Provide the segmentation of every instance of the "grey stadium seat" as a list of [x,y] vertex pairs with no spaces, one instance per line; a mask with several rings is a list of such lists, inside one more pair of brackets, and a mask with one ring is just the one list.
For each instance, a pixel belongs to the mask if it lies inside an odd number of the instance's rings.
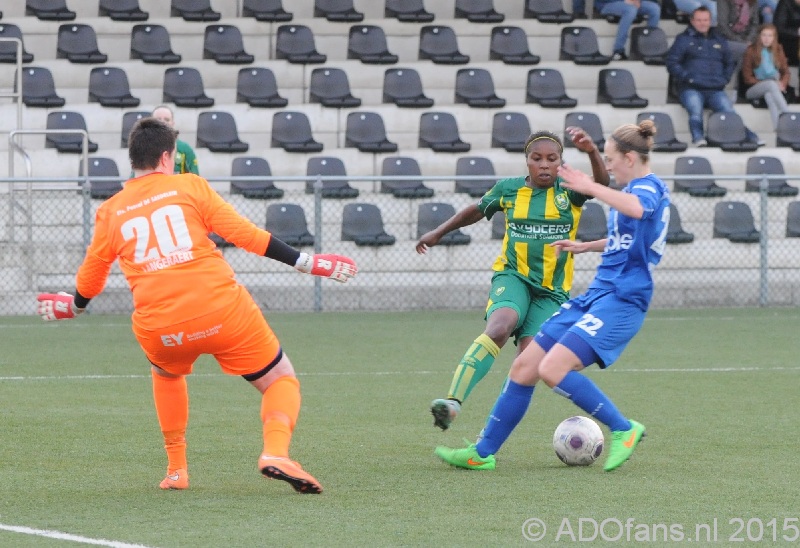
[[50,70],[44,67],[38,67],[30,66],[22,68],[22,103],[28,107],[55,108],[63,106],[66,102],[64,98],[59,96],[56,91],[54,79]]
[[420,125],[418,142],[418,146],[422,148],[430,148],[437,152],[453,152],[458,153],[470,151],[471,145],[461,140],[456,120],[452,114],[443,112],[425,112],[420,117]]
[[[471,157],[465,156],[458,159],[456,163],[455,193],[465,193],[473,197],[480,197],[493,187],[497,180],[495,177],[495,170],[491,160],[486,157]],[[487,176],[487,178],[482,180],[477,180],[459,179],[458,176]]]
[[423,0],[386,0],[385,5],[384,16],[388,18],[395,18],[402,22],[414,22],[421,23],[434,21],[435,15],[426,11],[424,5]]
[[116,21],[144,21],[148,19],[149,13],[141,10],[139,4],[139,0],[99,0],[98,13],[101,16],[106,16]]
[[174,67],[165,69],[162,102],[171,102],[181,107],[202,108],[213,106],[215,101],[205,94],[202,77],[200,73],[197,69],[188,67]]
[[353,25],[349,30],[347,57],[349,59],[357,59],[366,64],[395,64],[398,60],[398,56],[389,51],[387,41],[384,30],[380,27],[375,25]]
[[706,136],[709,146],[715,146],[720,148],[725,151],[733,151],[740,152],[757,150],[758,144],[748,139],[746,128],[742,119],[737,113],[733,112],[728,113],[714,112],[709,115],[706,127]]
[[90,72],[88,96],[89,102],[97,102],[106,107],[135,107],[140,104],[140,100],[132,95],[127,75],[123,69],[115,67],[95,67]]
[[456,75],[455,92],[455,103],[465,103],[474,108],[501,108],[506,105],[506,100],[501,98],[496,95],[493,81],[490,73],[486,69],[474,68],[459,69]]
[[283,189],[277,188],[272,180],[266,179],[272,176],[270,165],[266,159],[259,157],[238,157],[233,159],[231,169],[231,175],[234,177],[264,177],[265,179],[245,181],[231,181],[230,189],[232,194],[240,194],[247,198],[262,199],[278,199],[283,197],[284,193]]
[[248,104],[252,107],[269,108],[282,108],[288,104],[288,99],[280,96],[274,74],[269,68],[251,67],[239,69],[237,78],[236,97],[236,102],[244,102]]
[[172,51],[170,37],[166,28],[160,25],[144,24],[134,25],[131,30],[131,42],[130,59],[141,59],[144,63],[163,64],[173,64],[181,62],[182,56]]
[[503,63],[511,65],[535,65],[539,63],[541,59],[540,57],[531,53],[529,49],[527,38],[527,34],[522,28],[515,26],[497,26],[492,29],[490,40],[490,47],[489,60],[501,60]]
[[760,240],[760,234],[754,225],[754,220],[751,209],[746,203],[738,201],[721,201],[716,204],[714,209],[713,232],[713,238],[726,238],[732,242],[739,243],[758,243]]
[[[119,170],[117,164],[113,159],[104,157],[90,157],[88,160],[88,171],[90,187],[90,197],[94,199],[107,199],[122,190],[122,180],[119,176]],[[79,160],[79,176],[84,176],[83,165],[83,161]],[[102,180],[92,179],[92,177],[117,177],[113,180]]]
[[690,243],[694,241],[694,234],[688,232],[683,229],[679,212],[676,206],[671,203],[670,206],[670,218],[667,231],[666,240],[668,244],[677,244]]
[[583,241],[593,241],[602,239],[607,237],[608,232],[606,212],[599,203],[588,201],[583,206],[582,211],[576,235],[576,239]]
[[356,10],[352,0],[314,0],[314,17],[323,17],[329,21],[334,22],[361,22],[364,18],[364,14]]
[[351,112],[347,117],[345,136],[345,147],[356,147],[360,152],[375,153],[391,153],[397,151],[398,145],[388,140],[384,123],[380,114],[373,112]]
[[386,246],[395,244],[396,238],[385,231],[382,214],[377,205],[366,203],[351,203],[344,206],[343,213],[341,239],[345,241],[352,241],[359,246]]
[[211,6],[210,0],[172,0],[171,3],[170,15],[173,17],[182,17],[185,21],[200,22],[211,22],[220,20],[221,13],[214,11]]
[[429,60],[437,64],[465,64],[469,62],[469,56],[461,54],[458,48],[457,37],[454,31],[451,27],[438,25],[423,26],[420,30],[419,53],[419,59],[424,60]]
[[530,122],[523,112],[502,112],[494,114],[491,135],[491,148],[502,148],[508,152],[524,152],[525,143],[531,132]]
[[725,195],[728,190],[717,185],[713,178],[713,169],[708,159],[702,156],[682,156],[675,159],[674,175],[699,175],[708,177],[696,179],[674,180],[674,192],[688,192],[691,196],[702,197],[721,197]]
[[800,151],[800,113],[796,112],[785,112],[780,115],[777,129],[776,130],[776,147],[789,147],[796,151]]
[[[22,44],[22,63],[29,63],[33,61],[34,56],[25,50],[23,34],[18,26],[8,23],[0,23],[0,38],[14,38],[19,39]],[[17,43],[9,41],[2,41],[0,44],[0,63],[16,63],[17,53]]]
[[529,70],[526,89],[526,103],[534,103],[539,105],[544,108],[571,108],[577,105],[578,100],[568,96],[566,91],[563,77],[561,73],[558,69],[546,68],[538,68]]
[[635,108],[640,109],[648,106],[648,100],[641,97],[637,94],[635,82],[632,73],[625,69],[614,68],[612,69],[601,69],[598,74],[597,103],[608,103],[617,108]]
[[793,201],[788,204],[787,209],[786,237],[800,237],[800,201]]
[[631,30],[631,38],[630,59],[643,61],[647,65],[666,65],[666,57],[669,49],[669,45],[666,33],[659,27],[633,27]]
[[274,114],[272,123],[271,146],[282,148],[288,152],[299,152],[303,153],[312,152],[320,152],[323,148],[323,144],[315,141],[312,134],[309,119],[304,113],[300,112],[283,111]]
[[[784,166],[779,158],[770,156],[753,156],[748,158],[746,166],[746,173],[749,175],[785,175]],[[768,179],[767,195],[779,197],[788,196],[797,196],[799,189],[791,185],[784,179]],[[746,182],[745,190],[751,192],[756,192],[760,191],[760,184],[763,177],[749,178]]]
[[252,17],[259,21],[266,22],[286,22],[292,20],[293,14],[284,10],[281,0],[244,0],[242,6],[242,17]]
[[[87,130],[85,120],[82,114],[78,112],[66,111],[56,111],[48,114],[46,125],[46,129],[51,130]],[[78,133],[66,133],[64,134],[47,134],[45,141],[45,148],[56,148],[59,152],[74,153],[82,153],[82,135]],[[98,150],[98,145],[88,138],[88,152],[92,153]]]
[[503,14],[496,11],[493,4],[493,0],[456,0],[454,14],[455,18],[464,18],[473,23],[499,23],[503,21],[505,17]]
[[[400,198],[425,198],[433,196],[434,190],[424,185],[423,179],[388,180],[383,180],[381,184],[381,192],[390,193],[394,196]],[[399,176],[404,177],[410,177],[421,176],[421,170],[419,164],[414,158],[400,156],[384,157],[381,167],[381,175],[384,177]]]
[[[359,190],[350,186],[349,182],[343,179],[332,180],[328,177],[343,177],[347,175],[343,161],[339,158],[335,157],[310,157],[307,162],[306,176],[319,176],[322,186],[321,192],[323,198],[356,198],[359,194]],[[313,193],[315,181],[306,181],[306,193]]]
[[565,117],[564,129],[565,128],[564,148],[574,148],[575,146],[571,139],[566,136],[566,128],[573,126],[582,128],[602,151],[604,147],[605,141],[602,125],[599,116],[593,112],[568,112]]
[[202,112],[198,115],[196,146],[207,148],[213,152],[219,152],[234,153],[245,152],[249,149],[249,145],[239,139],[238,132],[234,118],[230,113],[222,111]]
[[59,26],[57,37],[57,58],[61,59],[65,58],[73,63],[104,63],[109,59],[107,55],[100,52],[98,48],[97,39],[95,31],[91,26],[83,24],[70,23]]
[[224,64],[251,64],[254,60],[254,56],[245,51],[241,32],[238,27],[231,25],[210,25],[206,27],[204,35],[203,54],[203,59],[214,59],[217,63]]
[[525,0],[524,13],[524,18],[534,18],[543,23],[551,23],[560,24],[569,23],[574,20],[574,15],[565,11],[561,0]]
[[392,68],[385,71],[384,75],[383,90],[383,103],[392,103],[402,108],[427,108],[433,106],[434,100],[424,95],[421,80],[417,71],[412,68]]
[[318,64],[325,63],[327,59],[327,55],[319,53],[316,49],[315,41],[313,33],[309,27],[302,25],[280,25],[277,31],[276,38],[276,58],[281,59],[286,59],[289,63],[304,64]]
[[326,107],[335,108],[351,108],[361,106],[361,99],[357,98],[352,95],[348,77],[346,72],[342,69],[329,67],[321,67],[313,70],[311,74],[309,85],[309,103],[319,103]]
[[597,35],[593,29],[589,27],[579,26],[568,26],[561,29],[561,34],[559,56],[559,60],[570,60],[579,65],[605,65],[611,62],[611,57],[603,55],[599,51]]
[[300,205],[288,203],[277,203],[268,205],[266,213],[265,229],[280,240],[289,245],[295,247],[302,247],[313,246],[315,240],[313,235],[309,232],[305,212]]
[[65,0],[26,0],[26,7],[25,14],[29,16],[34,16],[39,19],[45,21],[70,21],[76,18],[76,12],[69,10]]

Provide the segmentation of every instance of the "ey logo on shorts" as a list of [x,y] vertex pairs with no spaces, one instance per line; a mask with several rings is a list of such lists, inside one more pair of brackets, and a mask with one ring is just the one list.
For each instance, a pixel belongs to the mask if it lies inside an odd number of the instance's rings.
[[563,211],[568,209],[570,205],[566,192],[555,195],[555,204],[558,209]]
[[495,294],[496,296],[500,296],[505,290],[505,287],[500,287],[495,290]]

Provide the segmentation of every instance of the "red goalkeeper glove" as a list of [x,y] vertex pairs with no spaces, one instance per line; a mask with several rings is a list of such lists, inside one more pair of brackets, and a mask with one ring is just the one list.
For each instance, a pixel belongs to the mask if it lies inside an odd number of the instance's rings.
[[37,312],[44,321],[49,321],[71,319],[85,310],[85,309],[75,307],[74,302],[74,296],[64,292],[60,292],[56,294],[48,293],[39,294],[37,298],[38,303]]
[[326,277],[342,283],[346,282],[355,276],[358,270],[356,264],[351,258],[334,254],[325,254],[309,255],[305,253],[301,253],[294,268],[301,272],[308,273],[315,276]]

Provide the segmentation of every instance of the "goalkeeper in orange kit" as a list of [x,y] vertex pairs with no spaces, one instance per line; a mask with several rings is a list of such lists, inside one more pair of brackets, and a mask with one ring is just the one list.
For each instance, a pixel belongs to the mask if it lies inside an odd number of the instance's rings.
[[241,376],[262,393],[260,414],[263,425],[263,450],[257,465],[263,476],[286,481],[300,493],[321,493],[321,484],[287,454],[300,407],[300,390],[293,366],[251,295],[235,279],[235,273],[207,235],[213,231],[240,248],[287,264],[301,272],[345,282],[358,271],[352,259],[337,255],[310,255],[302,253],[259,228],[238,213],[214,191],[205,179],[192,174],[173,175],[176,130],[153,118],[144,118],[135,124],[129,136],[129,156],[135,177],[125,183],[123,190],[103,203],[97,210],[94,236],[76,276],[75,296],[65,293],[38,295],[38,313],[46,320],[70,319],[83,312],[90,300],[102,292],[113,262],[117,259],[133,294],[132,329],[152,368],[154,402],[168,457],[167,477],[159,484],[162,489],[185,489],[189,487],[185,436],[188,420],[188,394],[185,376],[191,373],[194,361],[202,354],[213,354],[224,373]]

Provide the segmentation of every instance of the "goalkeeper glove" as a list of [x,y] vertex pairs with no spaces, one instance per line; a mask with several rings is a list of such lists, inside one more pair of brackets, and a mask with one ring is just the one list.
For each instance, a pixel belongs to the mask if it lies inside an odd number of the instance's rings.
[[64,292],[60,292],[56,294],[48,293],[39,294],[37,298],[38,304],[37,311],[44,321],[49,321],[71,319],[84,312],[85,309],[75,307],[74,302],[74,296]]
[[298,271],[316,276],[331,278],[336,281],[344,283],[355,276],[357,272],[357,266],[353,260],[344,256],[333,254],[325,254],[309,255],[305,253],[301,253],[294,267]]

